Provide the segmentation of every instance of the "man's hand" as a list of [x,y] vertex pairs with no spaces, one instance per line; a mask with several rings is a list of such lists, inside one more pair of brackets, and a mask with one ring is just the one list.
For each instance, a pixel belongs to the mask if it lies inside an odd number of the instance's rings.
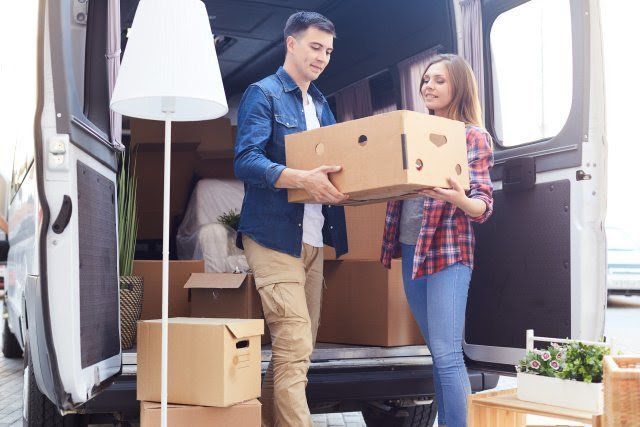
[[307,171],[288,168],[284,169],[279,179],[275,184],[276,188],[294,188],[303,189],[313,198],[315,202],[323,204],[337,204],[343,202],[348,199],[348,196],[338,191],[328,178],[328,174],[338,172],[342,169],[341,166],[321,166],[315,169]]
[[329,179],[328,174],[338,172],[343,168],[340,166],[321,166],[317,168],[303,173],[301,177],[301,184],[307,193],[312,196],[315,201],[323,204],[327,203],[332,204],[337,204],[343,202],[348,199],[348,196],[338,191]]

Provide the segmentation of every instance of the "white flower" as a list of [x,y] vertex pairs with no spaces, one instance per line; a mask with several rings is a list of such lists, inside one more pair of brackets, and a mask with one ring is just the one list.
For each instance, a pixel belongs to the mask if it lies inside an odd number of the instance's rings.
[[550,362],[550,366],[555,370],[558,370],[560,367],[559,363],[555,360],[554,360]]
[[565,358],[565,354],[564,352],[560,352],[556,355],[556,359],[559,360],[564,360]]
[[532,360],[530,363],[530,367],[537,370],[540,366],[540,363],[536,360]]
[[544,361],[547,361],[551,359],[551,355],[549,351],[544,351],[541,355],[541,356]]

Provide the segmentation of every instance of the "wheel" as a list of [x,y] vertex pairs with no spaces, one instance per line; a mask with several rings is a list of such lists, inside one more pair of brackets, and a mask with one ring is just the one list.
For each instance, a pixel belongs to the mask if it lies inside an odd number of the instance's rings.
[[2,338],[2,352],[6,358],[12,358],[10,359],[18,358],[22,357],[23,352],[19,344],[17,339],[14,334],[10,331],[8,323],[8,319],[4,319],[4,322]]
[[32,364],[27,352],[25,359],[24,379],[23,390],[23,426],[28,427],[78,427],[83,426],[82,416],[73,414],[71,415],[62,416],[56,407],[46,396],[42,394],[38,388],[33,371]]
[[389,410],[385,410],[375,406],[370,406],[363,410],[362,414],[366,424],[369,427],[433,427],[437,412],[437,407],[435,400],[430,404],[405,407],[393,407]]

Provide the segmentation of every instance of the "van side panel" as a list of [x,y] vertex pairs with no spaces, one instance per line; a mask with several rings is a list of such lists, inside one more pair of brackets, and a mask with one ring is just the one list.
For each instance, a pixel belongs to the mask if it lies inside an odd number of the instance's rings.
[[79,295],[80,305],[80,331],[81,365],[83,369],[118,354],[120,350],[118,287],[106,286],[118,282],[117,259],[117,246],[115,204],[115,183],[82,162],[77,161],[79,265],[80,283]]

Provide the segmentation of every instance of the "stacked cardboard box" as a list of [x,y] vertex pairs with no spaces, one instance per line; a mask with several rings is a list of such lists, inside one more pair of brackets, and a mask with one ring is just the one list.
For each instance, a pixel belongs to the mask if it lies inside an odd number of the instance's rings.
[[[235,427],[256,426],[260,424],[260,405],[255,399],[260,396],[261,366],[261,355],[260,336],[263,332],[263,320],[231,319],[169,318],[167,401],[172,404],[168,409],[168,418],[180,424],[169,422],[169,425],[187,425],[191,427],[210,425],[231,425]],[[158,426],[161,385],[161,320],[148,320],[138,322],[137,387],[137,397],[141,402],[141,426]]]
[[349,249],[349,253],[336,260],[333,248],[325,247],[325,274],[326,288],[324,292],[320,326],[317,338],[319,342],[383,346],[422,345],[424,341],[412,315],[405,296],[402,279],[402,268],[400,260],[393,260],[391,270],[387,270],[379,263],[387,203],[378,203],[369,205],[345,207]]
[[392,346],[423,345],[424,341],[409,308],[403,288],[401,260],[393,260],[391,269],[387,270],[377,261],[348,261],[326,261],[325,266],[325,278],[327,287],[324,292],[320,326],[317,339],[320,342],[380,346]]
[[[252,273],[197,273],[193,272],[184,286],[188,291],[188,297],[190,306],[189,317],[222,318],[263,319],[263,314],[261,300],[256,288]],[[265,332],[262,337],[262,345],[270,342],[268,330],[265,324]]]
[[[169,317],[188,317],[190,312],[188,293],[184,288],[185,283],[187,282],[192,273],[204,273],[204,260],[171,260],[169,263]],[[141,320],[157,319],[162,316],[162,261],[156,260],[135,260],[133,266],[133,275],[139,276],[143,277],[144,287]]]

